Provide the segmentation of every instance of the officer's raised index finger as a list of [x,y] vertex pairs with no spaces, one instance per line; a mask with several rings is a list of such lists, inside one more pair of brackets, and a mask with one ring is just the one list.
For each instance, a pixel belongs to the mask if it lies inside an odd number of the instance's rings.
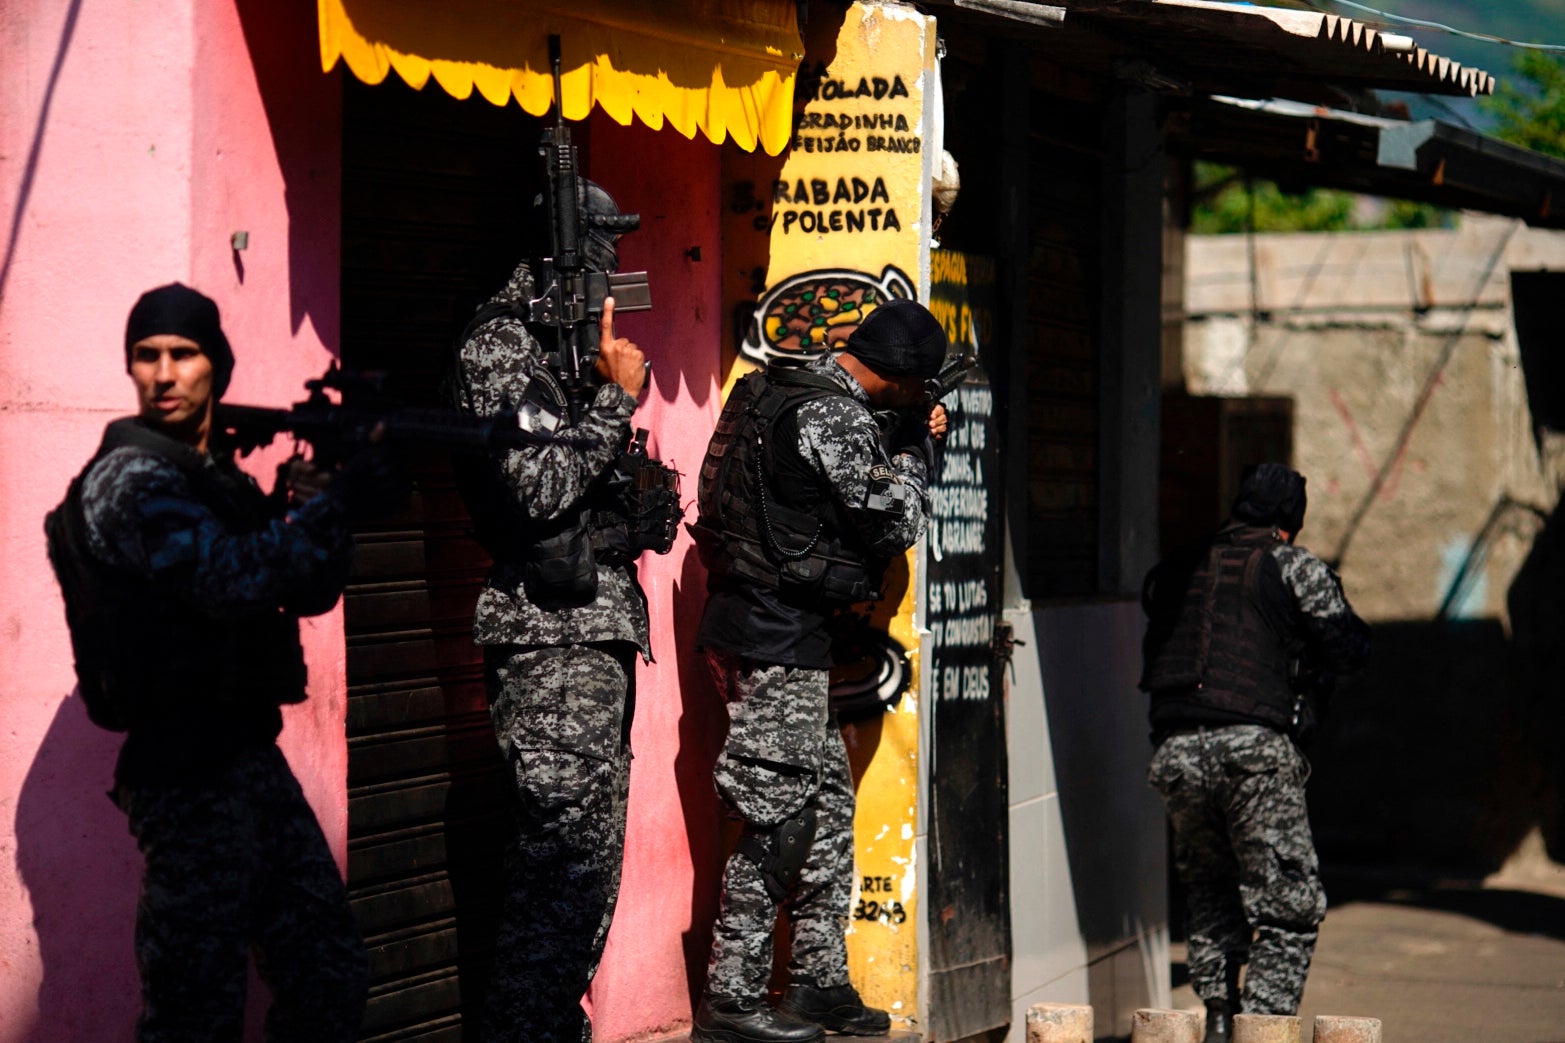
[[613,323],[614,299],[611,295],[604,298],[602,315],[600,321],[600,352],[614,343]]

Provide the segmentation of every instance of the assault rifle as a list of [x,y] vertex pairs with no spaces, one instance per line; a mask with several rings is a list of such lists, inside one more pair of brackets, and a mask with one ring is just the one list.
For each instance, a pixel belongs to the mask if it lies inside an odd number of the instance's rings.
[[915,430],[922,430],[931,410],[959,387],[979,364],[977,357],[970,350],[958,355],[949,355],[936,376],[927,379],[925,383],[925,396],[921,403],[896,409],[875,410],[872,415],[881,432],[883,443],[888,453],[894,453],[899,445],[907,443],[899,436],[907,433],[910,425]]
[[599,326],[605,297],[614,297],[616,313],[650,310],[651,302],[646,272],[609,273],[590,269],[583,255],[584,238],[593,230],[619,235],[639,228],[639,215],[594,213],[585,203],[576,150],[563,115],[560,36],[549,36],[549,53],[554,85],[554,126],[544,132],[539,151],[545,162],[551,256],[539,259],[533,274],[541,292],[530,304],[529,321],[555,330],[555,344],[544,346],[555,362],[557,372],[566,391],[571,418],[575,422],[591,396],[592,373],[600,337]]
[[[483,419],[453,410],[389,406],[378,377],[344,371],[334,362],[321,377],[306,381],[307,398],[287,408],[259,407],[218,402],[214,411],[214,443],[245,455],[269,443],[285,432],[313,446],[315,462],[323,467],[336,465],[370,442],[377,426],[387,442],[413,444],[460,453],[489,453],[550,441],[548,434],[520,429],[514,412]],[[326,394],[329,388],[358,403],[337,402]]]
[[1294,696],[1289,732],[1294,741],[1302,747],[1313,741],[1327,715],[1337,682],[1335,674],[1319,666],[1307,652],[1301,648],[1292,651],[1288,661],[1289,686]]
[[968,375],[979,366],[979,360],[972,351],[966,351],[959,355],[948,356],[937,375],[926,382],[927,403],[930,407],[943,400],[965,381]]

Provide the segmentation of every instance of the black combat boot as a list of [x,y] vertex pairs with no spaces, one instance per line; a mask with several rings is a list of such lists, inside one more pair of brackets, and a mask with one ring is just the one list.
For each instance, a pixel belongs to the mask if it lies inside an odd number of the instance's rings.
[[752,999],[705,996],[696,1011],[691,1039],[692,1043],[819,1043],[825,1037],[821,1027],[813,1022],[801,1020],[785,1012],[773,1009],[763,998]]
[[1206,1028],[1202,1043],[1232,1043],[1233,1010],[1231,1004],[1225,1000],[1206,1000]]
[[1206,999],[1206,1029],[1203,1043],[1230,1043],[1232,1037],[1233,1015],[1241,1011],[1240,973],[1247,958],[1247,951],[1225,952],[1224,996],[1219,999]]
[[784,994],[779,1009],[838,1033],[863,1036],[887,1035],[890,1027],[889,1012],[866,1006],[851,983],[823,989],[807,979],[792,981]]

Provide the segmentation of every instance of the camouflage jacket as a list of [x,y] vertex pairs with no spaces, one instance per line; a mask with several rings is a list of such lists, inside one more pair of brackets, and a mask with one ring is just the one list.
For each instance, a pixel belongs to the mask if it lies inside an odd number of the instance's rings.
[[1279,565],[1283,580],[1297,608],[1305,642],[1311,651],[1317,668],[1340,674],[1355,670],[1364,665],[1369,656],[1370,636],[1368,627],[1356,614],[1347,600],[1337,573],[1323,561],[1302,547],[1284,543],[1272,549],[1272,555]]
[[1181,549],[1159,564],[1149,575],[1142,594],[1148,618],[1142,687],[1152,694],[1150,717],[1155,733],[1196,723],[1259,723],[1283,729],[1300,726],[1300,695],[1323,701],[1332,677],[1360,668],[1369,656],[1370,628],[1352,611],[1335,571],[1307,550],[1281,540],[1275,530],[1233,522],[1223,527],[1211,541]]
[[[344,587],[351,564],[353,545],[347,521],[331,497],[317,496],[252,532],[232,533],[208,505],[195,498],[188,480],[176,465],[153,453],[122,447],[105,455],[89,470],[83,484],[82,503],[91,554],[105,564],[149,580],[159,591],[177,596],[205,615],[233,618],[280,607],[298,615],[318,614],[332,608]],[[210,460],[209,466],[226,471],[229,480],[254,486],[254,481],[229,462]]]
[[343,511],[329,495],[319,495],[287,513],[273,505],[233,462],[188,452],[194,466],[208,471],[192,473],[150,447],[122,446],[105,451],[87,468],[78,486],[83,546],[68,540],[57,546],[51,532],[51,554],[81,555],[107,567],[92,583],[110,586],[124,616],[72,622],[94,634],[111,625],[121,637],[117,651],[104,661],[89,652],[90,669],[109,669],[117,679],[111,699],[129,733],[115,771],[118,782],[193,776],[221,767],[237,750],[274,740],[282,725],[278,704],[303,700],[305,679],[296,617],[329,611],[341,594],[351,566],[353,542]]
[[[545,608],[533,603],[524,590],[519,565],[501,559],[493,566],[475,609],[474,636],[477,644],[550,646],[614,640],[631,642],[650,658],[647,603],[636,579],[635,565],[597,566],[596,600],[579,607]],[[611,467],[628,441],[636,400],[615,383],[600,386],[579,423],[560,430],[552,443],[508,451],[499,461],[501,473],[523,517],[543,522],[580,508],[595,480]],[[459,361],[467,408],[479,416],[490,416],[522,404],[534,375],[544,364],[542,349],[518,315],[502,315],[472,329],[461,349]],[[533,281],[526,265],[520,265],[506,286],[485,305],[523,305],[534,296]]]
[[[924,534],[928,519],[927,466],[922,456],[908,451],[889,456],[863,386],[830,355],[811,362],[808,368],[836,382],[845,393],[809,400],[797,409],[798,455],[817,475],[869,551],[884,559],[904,552]],[[830,637],[825,626],[830,607],[797,604],[755,584],[739,581],[720,584],[710,594],[698,640],[701,647],[725,650],[761,662],[820,668],[830,666]],[[886,474],[888,468],[893,480],[909,489],[895,510],[877,510],[868,505],[872,473]]]
[[[847,394],[816,399],[801,406],[796,413],[800,456],[817,470],[838,503],[844,506],[860,539],[877,555],[888,558],[907,551],[924,533],[928,519],[927,468],[922,456],[902,451],[889,458],[863,386],[830,355],[811,362],[808,368],[837,382]],[[867,505],[871,473],[878,466],[889,466],[913,494],[903,498],[899,512],[876,511]]]

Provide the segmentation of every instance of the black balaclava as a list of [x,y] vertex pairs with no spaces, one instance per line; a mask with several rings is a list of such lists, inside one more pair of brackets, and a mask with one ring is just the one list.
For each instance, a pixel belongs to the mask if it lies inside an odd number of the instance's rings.
[[939,321],[922,305],[911,299],[893,298],[876,307],[846,340],[843,348],[881,375],[890,376],[916,375],[928,378],[938,374],[947,354],[948,344],[946,335]]
[[130,371],[132,349],[137,342],[152,336],[170,334],[185,337],[199,344],[213,366],[213,397],[220,399],[228,387],[234,366],[234,355],[221,326],[218,308],[214,301],[197,291],[179,283],[172,283],[143,293],[128,316],[125,338],[126,372]]
[[1242,476],[1240,490],[1231,510],[1234,519],[1253,525],[1275,527],[1295,535],[1302,526],[1307,505],[1306,478],[1282,463],[1267,462],[1248,467]]

